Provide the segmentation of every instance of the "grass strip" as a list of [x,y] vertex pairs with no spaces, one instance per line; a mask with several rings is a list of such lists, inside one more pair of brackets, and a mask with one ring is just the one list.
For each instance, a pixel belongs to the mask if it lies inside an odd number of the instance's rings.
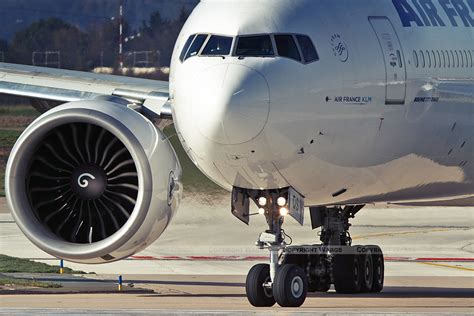
[[170,125],[163,130],[166,136],[170,137],[169,139],[178,157],[183,170],[183,178],[184,194],[191,192],[210,194],[223,194],[227,192],[224,189],[217,185],[204,175],[195,165],[189,157],[182,146],[181,142],[179,140],[173,125]]
[[37,117],[40,113],[35,109],[31,106],[25,105],[10,105],[8,106],[0,106],[0,115],[18,116]]
[[0,129],[0,147],[12,147],[15,143],[19,136],[21,135],[22,131],[16,130],[4,130]]
[[0,286],[8,286],[19,287],[17,286],[26,287],[48,288],[60,288],[63,287],[59,284],[51,282],[45,282],[33,280],[25,279],[21,279],[6,277],[0,276]]
[[[59,265],[50,265],[43,263],[32,261],[27,259],[12,257],[5,255],[0,254],[0,273],[59,273],[60,268]],[[85,274],[85,272],[73,270],[69,268],[65,267],[63,272],[66,274]]]

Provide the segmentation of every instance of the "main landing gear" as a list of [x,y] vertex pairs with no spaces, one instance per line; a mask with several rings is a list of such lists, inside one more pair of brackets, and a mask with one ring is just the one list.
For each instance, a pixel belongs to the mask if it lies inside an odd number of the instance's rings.
[[[286,243],[287,236],[282,228],[283,221],[288,211],[279,198],[280,191],[265,192],[249,192],[245,193],[260,206],[259,213],[265,215],[269,228],[260,235],[256,245],[261,249],[268,249],[270,253],[270,264],[258,264],[251,268],[246,278],[246,292],[249,302],[255,307],[269,307],[277,303],[283,307],[300,307],[304,302],[308,292],[327,292],[333,284],[337,293],[346,293],[378,292],[382,291],[384,282],[384,259],[380,247],[373,245],[366,245],[352,246],[352,240],[349,233],[349,221],[364,205],[340,207],[318,207],[310,208],[313,229],[322,227],[320,238],[322,243],[315,245],[291,246]],[[245,218],[245,214],[240,214],[241,218]]]

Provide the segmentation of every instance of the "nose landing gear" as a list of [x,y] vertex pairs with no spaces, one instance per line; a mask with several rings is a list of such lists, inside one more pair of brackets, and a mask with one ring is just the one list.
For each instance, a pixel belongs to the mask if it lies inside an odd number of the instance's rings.
[[[328,292],[332,283],[337,293],[346,293],[379,292],[383,290],[384,276],[384,259],[380,247],[371,245],[367,246],[352,246],[352,240],[349,233],[349,221],[364,205],[328,208],[324,207],[310,208],[313,229],[321,227],[321,244],[314,245],[290,246],[285,242],[285,232],[281,227],[285,219],[278,210],[276,199],[269,197],[269,203],[263,212],[270,228],[260,235],[256,245],[261,249],[268,249],[270,253],[270,264],[258,264],[253,267],[248,274],[246,282],[246,291],[249,302],[255,307],[269,307],[277,303],[283,307],[300,307],[304,302],[308,292]],[[255,202],[257,194],[250,194]]]
[[252,305],[258,307],[267,307],[272,306],[276,303],[283,307],[298,307],[302,305],[306,298],[308,290],[308,279],[304,268],[297,264],[285,264],[281,261],[284,255],[286,244],[284,240],[284,234],[281,229],[282,218],[279,218],[272,229],[268,230],[260,235],[257,245],[262,249],[267,248],[270,252],[270,264],[258,264],[251,268],[247,276],[246,285],[247,298]]

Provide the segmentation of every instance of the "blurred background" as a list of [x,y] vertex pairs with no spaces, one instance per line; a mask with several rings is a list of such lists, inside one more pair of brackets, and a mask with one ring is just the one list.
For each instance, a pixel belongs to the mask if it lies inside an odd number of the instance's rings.
[[[150,77],[165,79],[167,75],[166,69],[158,70],[169,67],[172,51],[177,37],[188,16],[200,0],[29,0],[1,0],[0,5],[0,20],[2,24],[0,31],[0,61],[75,70],[102,72],[117,72],[121,60],[124,68],[142,68],[141,74],[145,73]],[[123,55],[118,54],[120,43],[123,48]],[[122,25],[122,36],[120,36],[120,25]]]
[[[0,62],[11,63],[130,76],[162,80],[168,80],[170,61],[175,42],[183,25],[200,0],[3,0],[0,3],[0,20],[2,24],[0,31]],[[4,197],[4,176],[7,159],[13,145],[21,133],[45,108],[43,104],[22,98],[0,95],[0,197]],[[198,193],[224,193],[224,191],[206,178],[188,158],[176,137],[171,137],[172,144],[177,152],[184,169],[184,183],[187,194],[205,196]],[[173,126],[169,125],[164,132],[171,136],[175,134]],[[120,35],[120,25],[122,25],[122,35]]]

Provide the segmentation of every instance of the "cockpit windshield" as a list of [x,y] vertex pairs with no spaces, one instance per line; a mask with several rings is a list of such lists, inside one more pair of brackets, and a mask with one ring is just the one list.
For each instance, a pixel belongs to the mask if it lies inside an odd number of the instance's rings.
[[[291,59],[304,64],[308,64],[320,60],[317,51],[311,39],[308,35],[296,34],[278,34],[246,35],[238,36],[234,42],[234,37],[211,34],[193,34],[187,40],[184,45],[180,55],[181,62],[195,56],[209,57],[216,56],[225,57],[231,55],[241,58],[246,57],[282,57]],[[233,42],[237,43],[235,48],[233,48]]]
[[202,52],[201,55],[206,56],[222,56],[229,55],[231,51],[232,41],[233,43],[233,38],[231,37],[220,36],[216,35],[212,35]]
[[184,46],[180,55],[180,59],[182,63],[183,62],[187,52],[193,41],[195,37],[195,33],[194,35],[191,35],[187,40]]
[[209,35],[200,34],[196,36],[187,53],[185,59],[187,59],[191,57],[196,56],[199,52],[201,48],[208,36]]
[[248,56],[269,57],[275,55],[271,38],[269,35],[263,35],[261,36],[247,36],[239,37],[236,52],[235,54],[238,56]]

